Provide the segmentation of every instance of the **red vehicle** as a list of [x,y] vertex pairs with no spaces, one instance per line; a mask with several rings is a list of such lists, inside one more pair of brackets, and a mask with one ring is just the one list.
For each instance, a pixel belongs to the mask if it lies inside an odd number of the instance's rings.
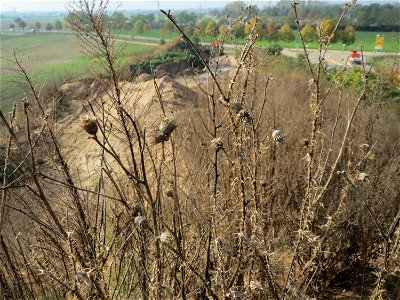
[[351,52],[349,56],[349,62],[353,64],[362,64],[362,60],[360,52],[359,54],[356,50],[355,50],[351,51]]

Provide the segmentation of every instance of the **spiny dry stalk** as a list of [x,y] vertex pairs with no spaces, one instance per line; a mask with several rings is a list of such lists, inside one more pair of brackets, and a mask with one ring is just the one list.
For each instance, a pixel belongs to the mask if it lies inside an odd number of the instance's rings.
[[[8,131],[7,159],[2,188],[0,234],[0,288],[5,297],[20,299],[46,296],[85,299],[208,299],[294,299],[311,297],[324,298],[337,286],[354,286],[354,293],[359,286],[364,296],[390,297],[389,281],[398,270],[399,226],[399,190],[393,182],[400,177],[398,139],[391,136],[387,113],[363,103],[368,83],[365,70],[362,92],[357,96],[350,92],[338,81],[325,83],[320,70],[325,46],[321,44],[319,65],[309,65],[309,73],[293,69],[283,74],[273,68],[265,55],[255,47],[260,19],[256,21],[234,71],[220,75],[209,66],[209,58],[204,56],[176,22],[170,12],[166,14],[201,58],[212,81],[204,84],[195,76],[202,94],[194,106],[179,109],[165,102],[163,92],[154,77],[154,84],[159,103],[154,101],[142,111],[136,108],[132,94],[121,81],[125,79],[115,63],[118,54],[111,33],[104,23],[107,3],[81,0],[73,8],[71,22],[76,34],[86,46],[86,54],[97,57],[99,64],[109,75],[101,84],[104,96],[92,95],[85,106],[87,113],[74,125],[80,129],[79,142],[99,152],[88,159],[86,168],[72,168],[75,157],[69,155],[56,131],[52,113],[23,66],[16,60],[32,91],[24,105],[17,108],[9,121],[1,114]],[[25,177],[12,179],[6,170],[13,166],[25,170]],[[377,281],[372,289],[367,284],[371,278]],[[18,133],[14,125],[18,120],[21,128]],[[145,114],[153,116],[151,122],[144,119]],[[297,16],[298,4],[293,4]]]

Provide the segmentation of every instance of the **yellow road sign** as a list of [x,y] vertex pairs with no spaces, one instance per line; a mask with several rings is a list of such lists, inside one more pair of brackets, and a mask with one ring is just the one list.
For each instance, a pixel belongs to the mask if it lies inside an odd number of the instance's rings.
[[376,37],[375,44],[375,48],[376,50],[380,50],[383,49],[384,45],[384,35],[379,35],[379,33]]

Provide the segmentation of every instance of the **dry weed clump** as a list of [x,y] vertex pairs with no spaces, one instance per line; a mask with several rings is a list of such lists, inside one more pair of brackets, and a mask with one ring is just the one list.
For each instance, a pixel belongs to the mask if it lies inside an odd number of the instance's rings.
[[[309,66],[309,73],[299,70],[275,71],[274,67],[255,46],[258,22],[254,24],[234,71],[220,74],[207,65],[210,75],[207,82],[192,76],[202,94],[196,104],[178,108],[171,102],[163,101],[164,95],[154,79],[157,100],[140,106],[141,93],[129,89],[115,63],[118,52],[106,23],[106,3],[82,0],[72,7],[69,23],[87,51],[109,75],[87,99],[80,129],[90,135],[88,143],[99,154],[87,157],[87,165],[72,167],[83,151],[66,151],[50,101],[41,99],[24,67],[16,60],[32,91],[26,105],[8,119],[1,114],[7,131],[1,193],[0,246],[0,290],[4,298],[23,299],[47,297],[69,299],[236,299],[325,299],[349,289],[354,297],[392,299],[398,298],[400,233],[400,192],[396,183],[400,181],[399,120],[377,105],[363,102],[368,84],[365,79],[361,94],[348,91],[339,81],[326,82],[321,79],[321,65]],[[24,168],[24,177],[16,181],[7,171],[11,164],[17,169]],[[187,46],[195,46],[168,13],[164,13],[181,32]],[[329,36],[320,47],[321,59],[329,45]],[[14,122],[24,122],[22,132],[17,133]],[[250,7],[244,11],[244,16],[252,12]],[[295,16],[300,5],[294,3]]]
[[97,122],[95,117],[89,115],[85,115],[80,118],[80,123],[83,128],[88,134],[92,135],[96,135],[98,131],[98,127]]

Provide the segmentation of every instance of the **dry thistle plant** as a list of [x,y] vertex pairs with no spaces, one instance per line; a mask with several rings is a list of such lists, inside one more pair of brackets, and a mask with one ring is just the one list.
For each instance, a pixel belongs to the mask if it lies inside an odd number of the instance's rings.
[[85,115],[81,117],[80,120],[81,125],[86,132],[91,135],[96,135],[96,134],[98,130],[98,126],[95,117],[89,115]]
[[[367,69],[363,71],[364,84],[360,95],[347,90],[339,80],[327,82],[322,79],[322,63],[332,37],[325,38],[319,49],[319,64],[311,65],[300,29],[300,20],[296,19],[308,65],[308,73],[292,68],[288,71],[276,70],[268,57],[256,47],[259,18],[255,21],[234,69],[224,73],[211,67],[208,60],[180,27],[170,13],[163,12],[202,61],[209,75],[203,79],[196,75],[184,77],[196,83],[201,94],[197,102],[180,108],[168,103],[155,77],[153,83],[158,100],[142,105],[140,93],[133,88],[115,63],[119,53],[106,22],[107,2],[80,0],[69,9],[71,26],[88,54],[108,76],[99,81],[101,90],[90,95],[85,106],[88,114],[81,117],[79,130],[90,135],[85,147],[74,152],[65,145],[65,141],[46,99],[42,99],[33,82],[16,56],[15,60],[32,91],[26,103],[7,118],[1,114],[7,133],[5,165],[23,169],[24,177],[16,179],[4,168],[1,192],[0,247],[0,290],[4,298],[23,299],[47,298],[64,299],[279,299],[325,299],[332,296],[391,299],[398,297],[400,230],[400,192],[396,184],[400,176],[399,137],[392,132],[398,121],[377,106],[363,102],[367,92]],[[336,27],[351,7],[355,3],[346,5]],[[302,4],[292,3],[295,17]],[[338,295],[350,287],[352,295]],[[13,124],[22,119],[19,133]],[[251,14],[252,8],[246,7],[242,16]],[[79,168],[83,155],[87,158],[86,165]]]

